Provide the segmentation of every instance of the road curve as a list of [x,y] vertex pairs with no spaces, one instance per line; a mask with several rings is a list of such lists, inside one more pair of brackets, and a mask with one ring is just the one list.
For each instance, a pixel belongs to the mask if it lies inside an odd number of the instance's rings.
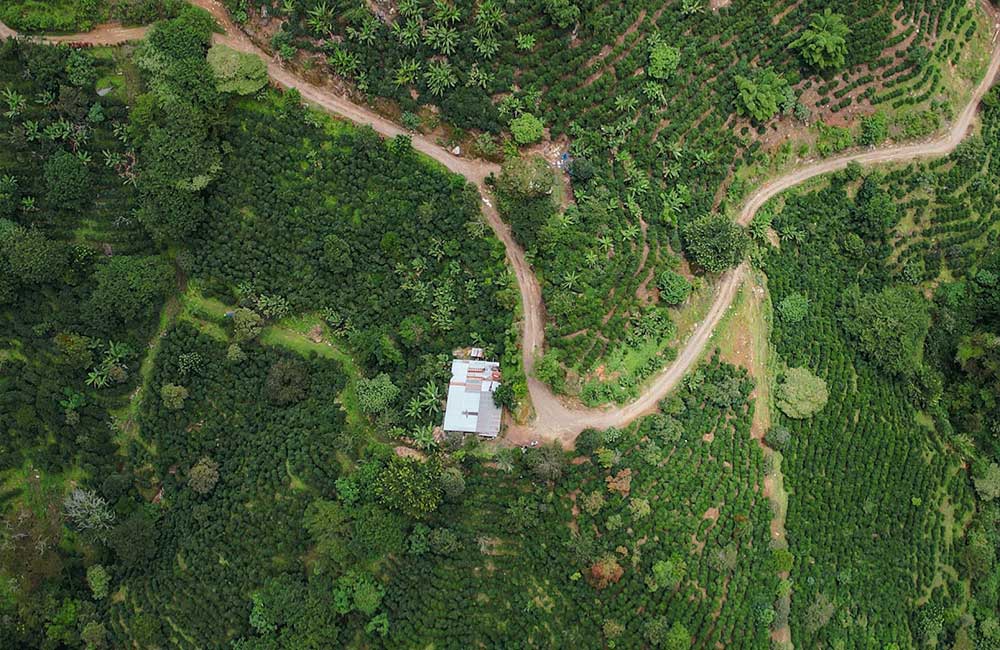
[[[480,192],[483,212],[489,224],[503,244],[521,293],[523,317],[522,357],[536,418],[529,424],[511,426],[507,437],[516,444],[536,439],[557,440],[569,447],[581,431],[588,428],[620,427],[656,410],[658,402],[676,386],[691,367],[696,364],[735,297],[747,270],[746,263],[723,274],[715,289],[716,295],[710,310],[688,338],[674,362],[653,378],[638,398],[629,404],[609,409],[592,409],[566,403],[532,375],[535,358],[544,345],[545,313],[539,283],[521,247],[490,201],[485,181],[489,175],[499,173],[500,167],[492,163],[456,156],[420,134],[412,134],[367,107],[359,105],[330,89],[312,83],[300,77],[255,45],[245,33],[232,22],[223,6],[215,0],[188,0],[193,4],[208,10],[218,21],[224,32],[213,37],[215,41],[245,52],[255,53],[266,61],[270,77],[279,87],[296,89],[305,101],[356,123],[369,125],[385,137],[410,136],[414,148],[468,179]],[[975,118],[980,101],[992,85],[1000,66],[1000,44],[995,30],[990,62],[986,73],[967,104],[946,134],[930,141],[853,153],[806,165],[764,184],[749,197],[736,218],[745,226],[769,199],[811,178],[845,168],[849,163],[876,164],[947,155],[964,139]],[[71,42],[110,45],[143,38],[146,28],[125,28],[108,24],[88,33],[44,38],[50,42]],[[18,34],[0,22],[0,39]]]

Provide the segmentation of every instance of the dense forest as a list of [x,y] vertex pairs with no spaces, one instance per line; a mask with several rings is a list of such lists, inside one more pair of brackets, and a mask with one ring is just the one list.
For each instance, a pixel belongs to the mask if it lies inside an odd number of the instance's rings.
[[[541,280],[549,346],[534,368],[537,379],[590,405],[628,401],[669,360],[719,274],[745,260],[766,278],[772,318],[728,327],[765,327],[771,361],[762,373],[724,361],[714,343],[655,411],[623,427],[582,431],[569,450],[545,441],[520,447],[440,431],[453,351],[475,345],[504,364],[504,406],[529,410],[519,344],[520,295],[474,186],[417,152],[407,134],[388,139],[305,106],[298,92],[270,87],[264,61],[212,41],[218,26],[206,12],[169,0],[17,0],[0,7],[0,20],[25,31],[79,31],[108,19],[152,25],[142,42],[110,48],[5,40],[0,57],[0,647],[36,649],[645,648],[993,649],[1000,647],[1000,415],[999,90],[983,98],[978,129],[949,156],[886,168],[852,166],[770,201],[744,230],[730,219],[758,169],[781,170],[771,156],[774,135],[798,129],[810,154],[926,136],[953,116],[956,70],[974,71],[987,15],[952,0],[877,3],[761,2],[600,5],[585,2],[341,4],[231,0],[228,9],[254,34],[270,25],[274,48],[287,66],[307,66],[311,52],[358,92],[392,104],[409,131],[436,134],[449,147],[471,132],[478,154],[504,162],[486,184]],[[540,140],[568,147],[563,175],[530,145]],[[837,118],[862,103],[873,111],[855,125]]]

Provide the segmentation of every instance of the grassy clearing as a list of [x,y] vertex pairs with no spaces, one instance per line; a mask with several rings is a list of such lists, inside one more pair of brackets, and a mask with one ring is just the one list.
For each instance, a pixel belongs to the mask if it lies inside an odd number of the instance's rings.
[[[54,494],[64,495],[69,493],[73,486],[87,478],[87,473],[78,467],[65,472],[55,473],[45,472],[33,466],[30,461],[21,467],[6,471],[0,484],[0,493],[7,493],[20,492],[19,496],[11,501],[30,509],[37,516],[41,516],[51,500],[50,496]],[[25,489],[31,485],[34,489]]]

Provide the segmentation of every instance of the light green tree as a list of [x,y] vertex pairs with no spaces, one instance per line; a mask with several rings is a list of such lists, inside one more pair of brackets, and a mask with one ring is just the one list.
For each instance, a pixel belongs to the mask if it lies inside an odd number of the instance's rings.
[[95,600],[102,600],[107,597],[109,590],[110,577],[105,568],[99,564],[94,564],[87,568],[86,577],[88,585]]
[[657,37],[650,49],[648,73],[653,78],[662,80],[667,78],[677,69],[680,59],[680,49],[661,42]]
[[843,15],[833,13],[828,6],[824,11],[813,15],[810,24],[790,46],[798,50],[806,63],[821,69],[838,68],[844,65],[847,50],[846,36],[850,34],[850,30],[846,24]]
[[738,91],[738,113],[748,115],[760,122],[766,121],[779,112],[779,104],[785,95],[788,84],[784,77],[776,73],[771,67],[758,70],[749,77],[737,75],[735,78]]
[[357,392],[360,408],[366,413],[373,414],[382,412],[389,408],[394,400],[398,397],[400,390],[391,380],[388,374],[382,373],[371,379],[362,379],[357,382]]
[[544,127],[541,121],[532,114],[526,112],[510,121],[510,130],[516,142],[521,145],[529,144],[537,141],[542,138],[544,131]]
[[208,63],[211,67],[216,80],[216,86],[219,91],[241,95],[250,95],[255,93],[265,86],[268,81],[267,67],[262,59],[255,54],[240,52],[221,44],[211,46],[207,56]]
[[782,382],[778,387],[776,397],[778,406],[789,418],[802,419],[810,417],[824,407],[828,398],[828,391],[825,381],[821,378],[814,375],[806,368],[791,368],[786,371]]
[[434,61],[428,64],[428,68],[424,75],[425,80],[432,95],[439,96],[443,94],[445,90],[454,87],[457,83],[457,77],[450,63],[446,61]]

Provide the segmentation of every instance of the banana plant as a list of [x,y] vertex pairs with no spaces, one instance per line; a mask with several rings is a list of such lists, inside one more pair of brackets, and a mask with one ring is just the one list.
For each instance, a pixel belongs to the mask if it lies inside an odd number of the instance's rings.
[[13,119],[19,115],[24,109],[26,105],[26,101],[25,97],[10,87],[5,87],[0,93],[0,98],[7,106],[7,111],[3,114],[9,119]]

